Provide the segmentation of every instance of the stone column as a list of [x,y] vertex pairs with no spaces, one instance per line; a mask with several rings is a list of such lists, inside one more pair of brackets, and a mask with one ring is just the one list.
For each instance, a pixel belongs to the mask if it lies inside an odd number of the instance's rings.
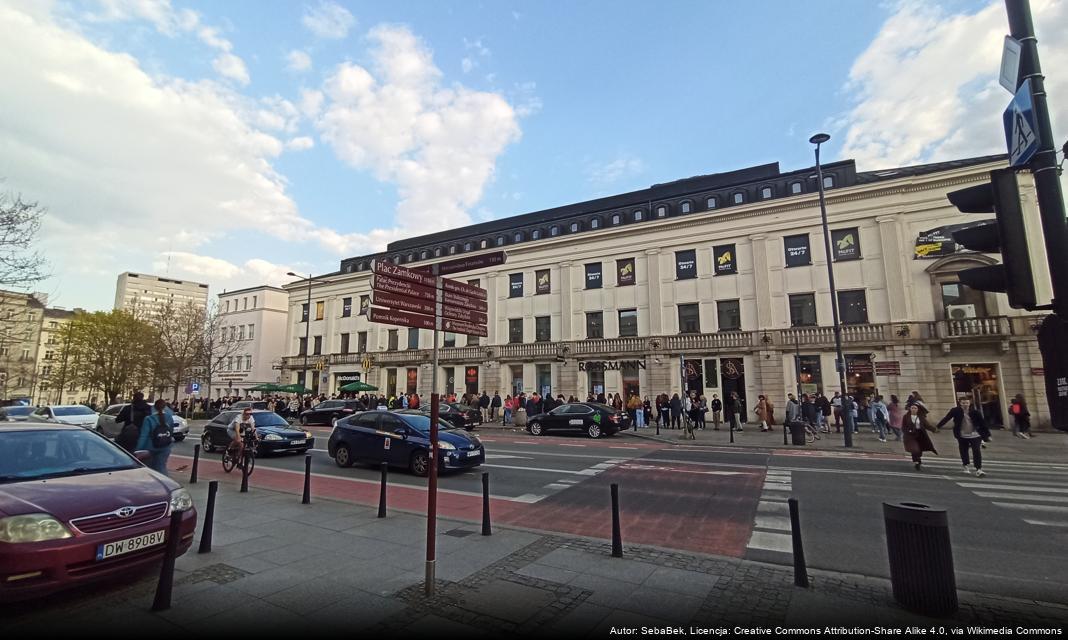
[[878,224],[886,282],[889,309],[891,322],[905,321],[912,317],[912,297],[905,284],[911,282],[908,269],[912,259],[911,250],[907,255],[902,244],[900,234],[900,215],[889,215],[876,218]]
[[660,248],[646,250],[646,262],[648,297],[649,329],[651,336],[663,335],[663,303],[660,262],[661,258]]
[[566,261],[559,264],[559,280],[560,312],[560,341],[568,341],[572,339],[573,332],[572,328],[573,324],[573,320],[572,316],[574,312],[573,306],[572,275],[572,264]]
[[769,329],[775,326],[772,306],[771,304],[772,298],[770,282],[770,266],[768,258],[768,241],[765,235],[751,235],[750,239],[754,268],[754,280],[756,304],[756,321],[754,329]]

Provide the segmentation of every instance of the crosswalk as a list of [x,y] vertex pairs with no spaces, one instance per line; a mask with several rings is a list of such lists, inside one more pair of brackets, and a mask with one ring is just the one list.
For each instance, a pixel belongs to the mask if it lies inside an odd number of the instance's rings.
[[1056,529],[1060,532],[1068,532],[1068,466],[1020,462],[989,463],[984,465],[987,475],[981,478],[963,474],[960,465],[947,461],[939,461],[937,466],[944,469],[947,474],[960,473],[959,479],[954,480],[955,484],[969,491],[979,498],[990,500],[992,505],[1010,512],[1019,517],[1029,525]]
[[749,551],[758,551],[780,556],[784,563],[792,553],[792,542],[788,501],[792,491],[792,471],[770,469],[766,475],[754,522],[754,527],[747,545]]

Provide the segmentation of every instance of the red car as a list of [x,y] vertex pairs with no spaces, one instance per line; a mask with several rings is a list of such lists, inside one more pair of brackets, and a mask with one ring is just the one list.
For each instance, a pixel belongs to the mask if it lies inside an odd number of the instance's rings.
[[101,435],[78,426],[0,423],[0,603],[35,597],[158,563],[163,558],[170,514],[175,511],[182,512],[179,555],[192,545],[197,517],[190,494],[176,482],[153,471]]

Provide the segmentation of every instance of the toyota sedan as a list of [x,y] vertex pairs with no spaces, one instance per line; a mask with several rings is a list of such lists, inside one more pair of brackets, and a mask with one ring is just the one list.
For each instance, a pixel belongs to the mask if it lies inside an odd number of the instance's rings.
[[43,595],[158,563],[164,554],[170,516],[174,511],[182,513],[178,553],[184,553],[192,543],[197,516],[189,493],[173,480],[145,467],[140,461],[100,435],[83,427],[57,424],[37,425],[10,423],[0,425],[0,602],[9,602]]
[[95,428],[99,414],[90,408],[83,405],[55,405],[38,407],[28,416],[27,422],[77,425],[91,429]]

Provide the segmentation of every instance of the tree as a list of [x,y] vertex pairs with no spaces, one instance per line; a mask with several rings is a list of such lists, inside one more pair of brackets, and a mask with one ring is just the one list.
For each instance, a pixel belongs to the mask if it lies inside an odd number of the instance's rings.
[[187,381],[201,356],[206,328],[206,315],[205,310],[191,303],[179,304],[170,302],[155,319],[154,324],[157,330],[160,357],[164,379],[173,385],[173,400],[177,403],[180,386]]
[[223,365],[226,360],[242,351],[243,345],[231,335],[231,326],[228,320],[220,311],[217,303],[213,303],[211,307],[206,311],[204,321],[204,330],[202,335],[197,366],[206,386],[205,396],[210,398],[213,380],[223,369]]
[[114,310],[109,312],[97,312],[78,315],[70,324],[70,337],[62,347],[61,360],[68,363],[65,376],[84,387],[101,390],[111,405],[119,394],[141,388],[141,384],[150,373],[153,350],[157,347],[157,330],[149,324],[124,311]]
[[17,291],[9,291],[8,288],[26,291],[45,277],[45,261],[41,255],[32,249],[44,211],[36,202],[24,202],[20,196],[0,191],[0,319],[0,398],[6,398],[10,393],[32,395],[36,384],[36,365],[37,345],[44,305],[33,295]]

